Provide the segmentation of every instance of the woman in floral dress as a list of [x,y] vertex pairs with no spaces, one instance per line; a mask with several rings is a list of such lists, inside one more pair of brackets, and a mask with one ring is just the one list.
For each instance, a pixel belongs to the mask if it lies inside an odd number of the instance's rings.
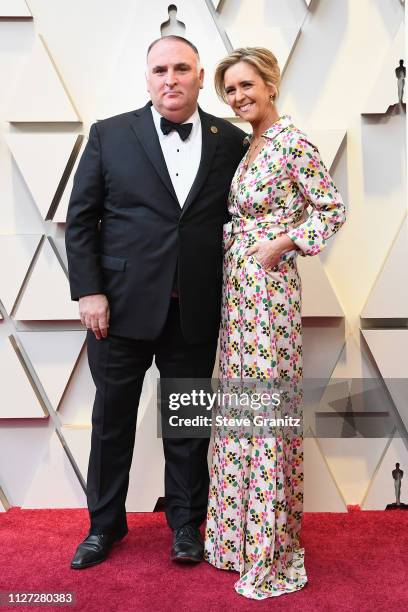
[[[288,381],[295,390],[302,380],[301,284],[296,265],[296,256],[316,255],[322,251],[328,238],[336,232],[345,221],[345,208],[341,197],[316,148],[286,114],[280,116],[275,105],[281,75],[275,56],[264,48],[236,49],[218,65],[215,78],[217,92],[236,114],[250,123],[253,131],[249,138],[249,147],[234,176],[229,197],[229,210],[233,219],[224,228],[224,270],[222,316],[220,343],[220,377],[222,382],[251,379],[261,381],[275,380]],[[307,582],[300,531],[303,508],[303,435],[246,436],[215,429],[205,544],[205,559],[217,568],[236,570],[240,575],[234,590],[248,598],[261,599],[300,590]],[[292,405],[293,415],[300,412],[299,397],[294,394]]]

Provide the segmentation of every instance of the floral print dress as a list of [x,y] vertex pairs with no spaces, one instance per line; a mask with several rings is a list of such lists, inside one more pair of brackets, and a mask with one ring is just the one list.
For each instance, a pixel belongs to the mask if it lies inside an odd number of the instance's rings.
[[[345,209],[342,199],[315,146],[293,124],[290,115],[284,115],[263,133],[264,145],[252,163],[247,165],[247,152],[236,171],[232,182],[228,205],[233,220],[224,226],[224,250],[233,241],[224,256],[222,315],[220,341],[220,381],[280,379],[301,386],[302,372],[301,283],[296,264],[297,255],[316,255],[322,251],[328,238],[336,232],[345,221]],[[236,570],[240,575],[234,590],[248,598],[262,599],[300,590],[307,582],[303,549],[300,542],[300,529],[303,510],[303,434],[277,433],[274,437],[246,436],[224,432],[215,428],[205,543],[205,559],[217,568]],[[246,256],[246,250],[260,240],[272,240],[284,232],[294,241],[294,250],[284,254],[275,270],[267,271],[257,262],[256,255]],[[293,395],[292,414],[301,414],[300,392]]]

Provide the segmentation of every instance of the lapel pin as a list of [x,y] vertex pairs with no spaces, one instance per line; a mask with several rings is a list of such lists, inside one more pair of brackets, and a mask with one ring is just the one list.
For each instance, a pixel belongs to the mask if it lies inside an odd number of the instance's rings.
[[212,133],[216,134],[218,132],[218,128],[216,126],[212,125],[210,129]]

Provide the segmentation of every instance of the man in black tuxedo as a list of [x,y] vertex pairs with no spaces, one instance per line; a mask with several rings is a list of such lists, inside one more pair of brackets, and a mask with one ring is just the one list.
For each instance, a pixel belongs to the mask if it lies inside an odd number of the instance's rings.
[[[147,84],[151,100],[145,107],[101,121],[91,126],[89,139],[76,173],[67,216],[66,242],[72,300],[79,300],[80,319],[88,329],[87,342],[89,365],[96,387],[92,418],[92,437],[87,479],[87,499],[90,518],[90,533],[77,549],[70,567],[80,569],[99,563],[105,559],[113,543],[128,533],[125,506],[135,435],[138,404],[144,377],[154,358],[162,378],[208,378],[212,375],[219,327],[222,273],[222,225],[228,220],[227,199],[232,176],[243,154],[243,132],[229,123],[202,111],[196,104],[204,80],[197,50],[186,38],[168,36],[153,42],[147,53]],[[164,438],[166,519],[174,534],[171,558],[176,561],[201,561],[203,542],[198,528],[205,518],[208,492],[207,438]]]

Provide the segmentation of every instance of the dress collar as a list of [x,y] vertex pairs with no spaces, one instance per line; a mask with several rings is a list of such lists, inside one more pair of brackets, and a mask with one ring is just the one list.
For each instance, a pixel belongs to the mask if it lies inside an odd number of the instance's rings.
[[262,135],[263,136],[272,139],[278,134],[285,129],[293,124],[291,116],[287,114],[284,114],[279,117],[279,119],[272,124]]
[[[268,138],[272,140],[282,131],[290,126],[293,126],[293,122],[291,116],[288,114],[283,114],[266,130],[262,134],[262,136]],[[253,135],[249,134],[247,137],[249,143],[251,142]]]

